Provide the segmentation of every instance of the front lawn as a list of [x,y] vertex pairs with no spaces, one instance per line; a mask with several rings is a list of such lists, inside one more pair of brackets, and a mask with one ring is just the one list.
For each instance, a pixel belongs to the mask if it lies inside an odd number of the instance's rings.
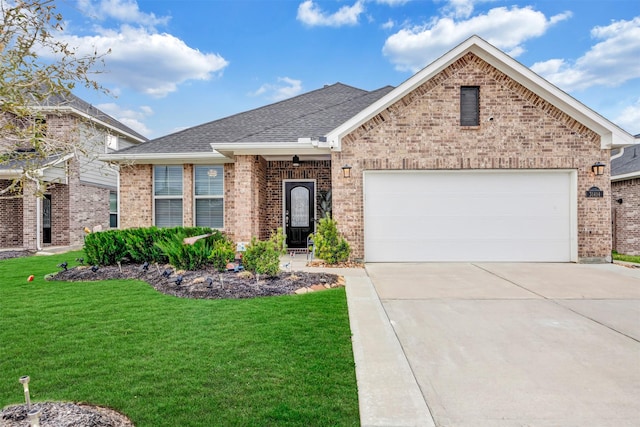
[[[58,270],[57,265],[66,260],[71,267],[81,251],[53,256],[0,260],[0,407],[24,402],[19,376],[29,375],[32,401],[75,401],[111,407],[131,418],[136,426],[208,426],[229,425],[328,426],[359,425],[357,393],[345,293],[344,288],[303,295],[239,300],[204,300],[182,299],[161,294],[143,282],[128,280],[69,283],[43,280],[44,275]],[[26,281],[29,275],[36,276],[33,282]]]

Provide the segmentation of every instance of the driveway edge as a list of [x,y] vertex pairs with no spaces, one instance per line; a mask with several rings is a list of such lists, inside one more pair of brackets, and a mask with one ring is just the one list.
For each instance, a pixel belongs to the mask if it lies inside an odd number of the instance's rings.
[[361,425],[365,427],[416,426],[436,426],[404,353],[369,277],[346,276],[346,289],[357,381]]

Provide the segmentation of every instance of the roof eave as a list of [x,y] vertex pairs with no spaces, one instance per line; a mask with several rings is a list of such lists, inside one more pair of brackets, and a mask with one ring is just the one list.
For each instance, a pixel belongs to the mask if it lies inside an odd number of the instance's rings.
[[610,179],[612,183],[613,182],[627,180],[638,178],[640,178],[640,170],[629,173],[612,176],[611,177]]
[[330,147],[325,144],[319,144],[315,141],[305,138],[298,142],[262,143],[210,143],[212,149],[230,158],[236,155],[255,155],[268,156],[291,155],[307,155],[330,154]]
[[341,151],[341,142],[342,138],[385,109],[443,70],[459,58],[469,52],[473,53],[511,78],[526,87],[599,135],[601,140],[601,149],[611,149],[637,143],[633,136],[575,99],[503,52],[479,37],[472,36],[414,75],[388,94],[371,105],[346,122],[327,134],[328,141],[334,151]]
[[231,161],[229,158],[217,152],[191,152],[189,153],[163,153],[113,154],[105,154],[98,156],[98,159],[107,162],[127,164],[182,164],[186,163],[197,164],[226,163]]

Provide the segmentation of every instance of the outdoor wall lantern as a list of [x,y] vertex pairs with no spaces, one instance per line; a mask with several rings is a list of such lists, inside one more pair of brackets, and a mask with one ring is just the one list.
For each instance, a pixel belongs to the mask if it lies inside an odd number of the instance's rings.
[[601,162],[598,161],[598,162],[592,165],[591,169],[593,173],[597,176],[600,176],[604,174],[605,164]]
[[294,154],[292,162],[294,167],[296,167],[300,166],[300,161],[298,156]]
[[342,168],[344,178],[350,178],[351,176],[351,172],[352,166],[348,165],[344,165]]

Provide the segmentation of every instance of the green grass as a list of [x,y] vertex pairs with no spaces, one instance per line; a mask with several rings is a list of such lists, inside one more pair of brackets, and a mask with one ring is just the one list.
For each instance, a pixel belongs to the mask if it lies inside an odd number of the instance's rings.
[[627,262],[640,263],[640,256],[629,255],[621,254],[616,253],[618,252],[613,251],[612,255],[614,260],[622,261]]
[[[72,283],[43,280],[44,275],[58,270],[57,264],[67,260],[72,266],[80,251],[55,256],[12,259],[0,262],[0,407],[24,402],[19,376],[30,375],[32,401],[66,401],[85,402],[111,407],[129,416],[136,426],[330,426],[359,425],[356,382],[344,288],[312,294],[244,300],[190,300],[161,295],[144,282],[128,280]],[[31,273],[36,277],[32,283],[26,280]]]

